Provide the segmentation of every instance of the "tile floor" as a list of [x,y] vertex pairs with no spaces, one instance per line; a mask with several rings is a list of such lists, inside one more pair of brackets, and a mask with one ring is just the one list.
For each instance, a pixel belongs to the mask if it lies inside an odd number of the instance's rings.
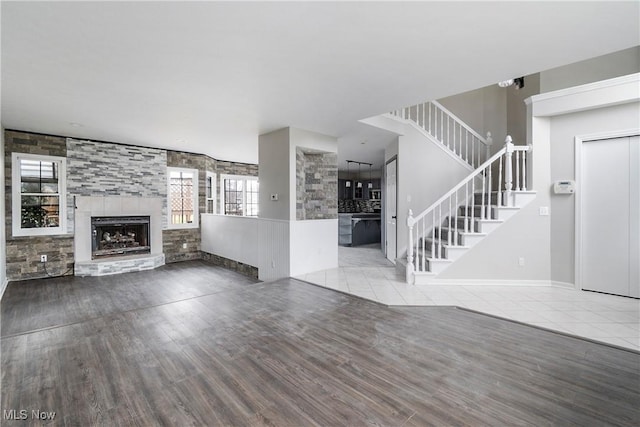
[[296,277],[302,280],[388,305],[410,305],[414,306],[451,305],[468,309],[626,348],[640,351],[640,300],[552,286],[511,286],[500,285],[468,286],[407,285],[391,263],[387,261],[377,245],[355,248],[339,247],[340,268],[316,272]]

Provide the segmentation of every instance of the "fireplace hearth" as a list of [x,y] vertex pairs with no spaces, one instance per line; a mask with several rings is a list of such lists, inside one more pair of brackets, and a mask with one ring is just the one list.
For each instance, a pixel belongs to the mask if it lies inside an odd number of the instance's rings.
[[150,237],[149,229],[150,223],[150,216],[111,216],[109,217],[91,217],[91,231],[92,247],[91,259],[100,259],[110,257],[120,257],[130,255],[137,255],[151,252]]

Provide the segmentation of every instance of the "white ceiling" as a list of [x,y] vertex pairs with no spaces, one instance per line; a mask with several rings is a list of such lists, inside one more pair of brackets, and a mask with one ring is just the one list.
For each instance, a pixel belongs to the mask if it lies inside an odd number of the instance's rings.
[[482,87],[511,77],[524,75],[639,45],[639,1],[622,2],[230,2],[1,2],[2,72],[2,124],[5,128],[205,153],[217,159],[258,162],[257,136],[289,125],[338,137],[340,162],[349,159],[380,163],[382,151],[393,136],[359,124],[358,120],[401,107]]

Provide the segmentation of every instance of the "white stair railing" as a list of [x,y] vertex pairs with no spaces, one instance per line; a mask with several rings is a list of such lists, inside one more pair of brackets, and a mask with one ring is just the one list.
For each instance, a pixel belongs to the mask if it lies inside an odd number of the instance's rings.
[[[481,165],[428,208],[415,217],[410,209],[408,219],[407,280],[410,284],[413,273],[429,271],[428,266],[429,261],[444,258],[443,252],[446,247],[462,246],[461,238],[462,233],[475,233],[475,219],[492,219],[492,206],[513,206],[512,192],[517,191],[527,191],[526,167],[529,160],[526,155],[531,151],[531,146],[515,146],[510,136],[507,136],[504,147]],[[496,188],[491,188],[494,184],[492,174],[497,173]]]
[[456,116],[436,101],[431,101],[389,112],[391,116],[401,119],[411,121],[471,166],[475,168],[490,157],[491,133],[487,132],[487,137],[483,137],[471,128]]

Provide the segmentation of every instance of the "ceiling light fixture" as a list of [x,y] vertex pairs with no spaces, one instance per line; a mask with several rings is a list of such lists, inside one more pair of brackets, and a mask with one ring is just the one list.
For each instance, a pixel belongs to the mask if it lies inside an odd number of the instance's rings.
[[368,188],[371,189],[373,188],[372,177],[371,179],[372,174],[371,173],[372,166],[370,163],[369,168],[369,177]]

